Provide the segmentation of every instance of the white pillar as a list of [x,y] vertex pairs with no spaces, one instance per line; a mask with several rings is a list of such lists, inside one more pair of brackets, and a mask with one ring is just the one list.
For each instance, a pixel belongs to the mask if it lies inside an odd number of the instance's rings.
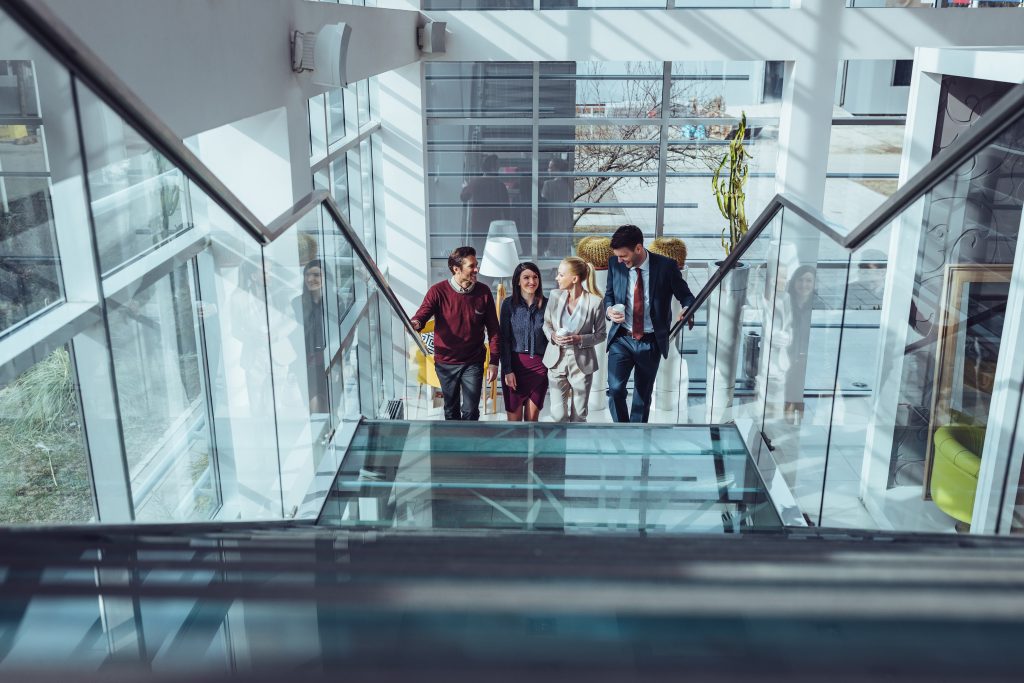
[[[381,119],[380,141],[382,150],[381,177],[377,182],[377,200],[383,203],[384,217],[383,230],[378,225],[378,235],[383,234],[383,245],[378,249],[387,278],[407,314],[412,314],[418,307],[430,283],[430,258],[426,207],[425,126],[421,66],[417,63],[381,75],[378,82]],[[399,387],[406,386],[406,395],[415,390],[415,375],[410,369],[410,352],[414,347],[386,305],[381,305],[382,314],[391,318],[391,350],[395,382]],[[390,327],[382,320],[385,330]]]
[[812,207],[820,209],[823,203],[831,127],[832,109],[839,61],[837,55],[840,45],[840,32],[845,0],[792,0],[791,7],[807,13],[814,18],[815,31],[804,45],[804,55],[794,61],[787,61],[780,118],[778,170],[776,176],[777,191],[799,198]]
[[[1006,315],[1001,339],[990,412],[981,461],[970,533],[985,534],[1010,534],[1013,512],[1017,503],[1018,487],[1024,460],[1024,449],[1020,445],[1020,436],[1024,434],[1024,412],[1021,408],[1021,395],[1024,390],[1024,345],[1016,341],[1024,337],[1024,316],[1011,314]],[[1018,238],[1006,311],[1024,311],[1024,240]],[[1024,228],[1024,216],[1020,225]]]

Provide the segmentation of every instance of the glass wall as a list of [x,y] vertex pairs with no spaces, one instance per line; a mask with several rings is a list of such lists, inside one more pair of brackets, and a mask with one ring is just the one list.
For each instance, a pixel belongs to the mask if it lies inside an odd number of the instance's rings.
[[789,0],[423,0],[423,10],[524,10],[539,9],[544,10],[567,9],[670,9],[676,8],[703,9],[744,8],[748,9],[779,8],[789,7]]
[[0,524],[86,522],[96,518],[80,409],[80,397],[74,382],[75,374],[71,349],[64,345],[0,388]]
[[[72,106],[66,89],[63,96],[46,97],[45,106],[38,88],[35,62],[30,59],[0,59],[0,334],[64,299],[64,287],[61,275],[53,215],[53,175],[46,149],[47,135],[66,107]],[[65,74],[59,86],[67,87],[69,80]],[[58,182],[62,169],[57,169]],[[0,57],[14,56],[9,52]]]
[[469,244],[481,252],[489,235],[500,229],[515,237],[521,257],[539,260],[545,267],[572,253],[582,236],[609,235],[621,224],[637,224],[649,237],[671,235],[687,240],[691,262],[721,258],[719,226],[722,220],[708,184],[742,113],[748,114],[748,147],[753,155],[747,213],[754,216],[774,192],[781,72],[764,62],[551,62],[547,63],[426,63],[425,70],[430,247],[432,260],[444,259],[454,246]]
[[334,188],[342,217],[315,205],[265,247],[175,168],[143,134],[131,127],[0,12],[0,225],[3,361],[0,367],[0,444],[6,473],[0,480],[0,522],[113,522],[308,517],[318,512],[319,477],[333,478],[340,455],[332,441],[364,414],[372,418],[393,394],[380,340],[393,332],[378,307],[387,301],[366,284],[371,275],[356,245],[377,254],[374,166],[379,163],[374,84],[365,81],[311,100],[310,156],[315,184]]
[[850,60],[840,63],[830,140],[824,207],[825,217],[843,226],[854,227],[897,189],[913,64],[912,60]]

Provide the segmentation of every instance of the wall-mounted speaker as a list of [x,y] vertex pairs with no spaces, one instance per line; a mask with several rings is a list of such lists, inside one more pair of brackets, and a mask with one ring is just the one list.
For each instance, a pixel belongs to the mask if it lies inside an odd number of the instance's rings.
[[317,84],[332,87],[344,87],[348,84],[347,69],[347,54],[351,32],[351,28],[345,23],[325,25],[317,34],[314,51],[314,65],[312,80]]
[[417,42],[422,52],[427,53],[444,53],[446,48],[446,22],[427,20],[425,25],[417,29]]

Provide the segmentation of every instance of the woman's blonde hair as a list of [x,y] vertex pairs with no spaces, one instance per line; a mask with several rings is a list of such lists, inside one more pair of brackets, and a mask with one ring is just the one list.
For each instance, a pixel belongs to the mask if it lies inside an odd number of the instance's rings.
[[579,257],[575,256],[569,256],[563,259],[562,263],[566,264],[570,272],[578,277],[586,290],[591,293],[597,295],[597,285],[593,266]]

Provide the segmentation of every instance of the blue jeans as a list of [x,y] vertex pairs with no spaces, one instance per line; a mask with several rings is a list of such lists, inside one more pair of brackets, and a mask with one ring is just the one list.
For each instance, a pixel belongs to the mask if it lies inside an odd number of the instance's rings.
[[482,389],[483,371],[484,367],[482,363],[456,364],[435,363],[435,368],[441,387],[444,398],[444,412],[445,420],[479,420],[480,414],[479,405]]
[[[654,384],[661,358],[653,333],[645,335],[642,340],[635,340],[629,333],[621,332],[609,343],[608,358],[608,389],[609,409],[614,422],[648,422]],[[634,388],[631,411],[626,407],[627,385],[630,374],[634,374]]]

